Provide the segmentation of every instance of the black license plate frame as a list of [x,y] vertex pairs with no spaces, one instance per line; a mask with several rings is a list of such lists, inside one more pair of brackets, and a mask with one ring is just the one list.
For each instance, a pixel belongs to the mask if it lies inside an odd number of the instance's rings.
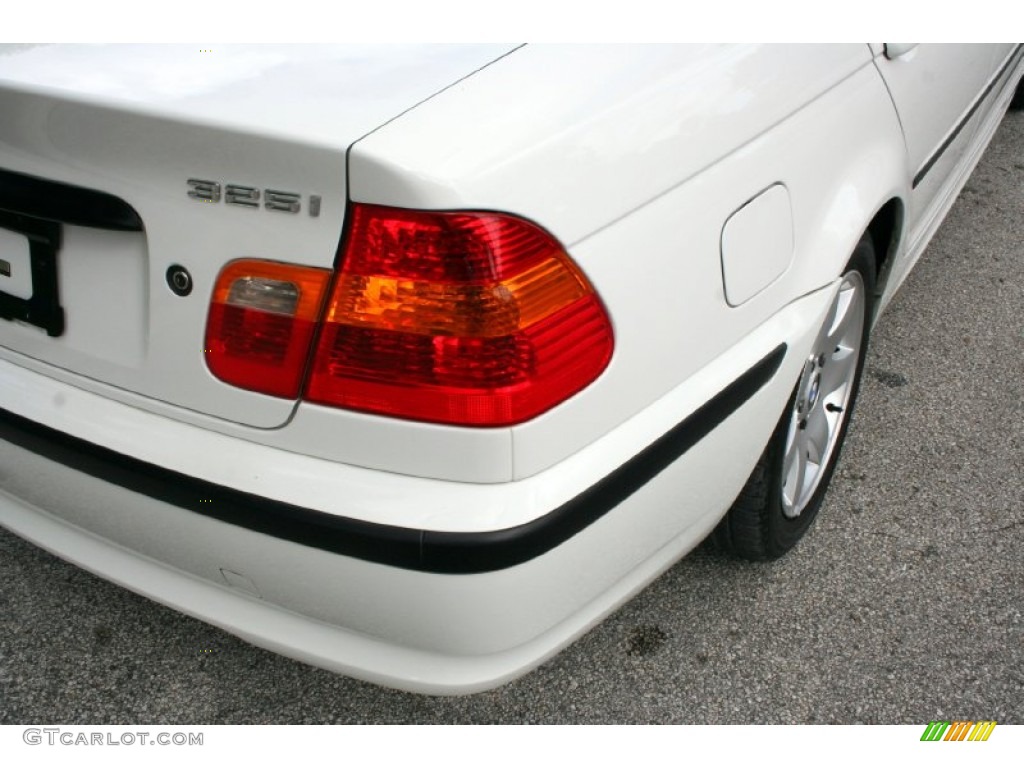
[[29,242],[32,286],[32,296],[27,299],[12,295],[0,290],[0,318],[21,321],[43,329],[51,337],[60,337],[65,331],[65,312],[60,303],[58,275],[58,255],[61,246],[62,234],[61,223],[0,210],[0,228],[25,236]]

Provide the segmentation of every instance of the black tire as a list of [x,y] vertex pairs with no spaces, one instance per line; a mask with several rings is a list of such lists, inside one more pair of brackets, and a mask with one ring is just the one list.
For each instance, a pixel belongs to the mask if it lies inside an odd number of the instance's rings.
[[[719,547],[736,556],[752,560],[776,559],[790,550],[806,532],[818,513],[837,462],[851,419],[860,383],[869,338],[875,286],[875,253],[870,235],[865,233],[843,271],[843,289],[861,293],[863,308],[858,346],[842,356],[840,345],[831,351],[834,339],[833,318],[843,317],[841,290],[815,342],[815,349],[806,362],[789,402],[757,464],[731,509],[715,530],[713,537]],[[813,452],[825,456],[816,466],[809,458],[816,441],[808,435],[809,421],[820,438],[823,429],[828,447]],[[843,388],[822,394],[824,381],[838,376],[841,368]],[[808,480],[805,473],[814,466],[814,477]],[[857,318],[850,315],[851,326]],[[801,463],[804,471],[793,465]]]

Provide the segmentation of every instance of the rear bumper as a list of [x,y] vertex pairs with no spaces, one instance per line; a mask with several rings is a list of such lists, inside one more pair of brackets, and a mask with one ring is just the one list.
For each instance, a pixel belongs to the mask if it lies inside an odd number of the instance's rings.
[[0,439],[90,477],[180,509],[305,546],[399,568],[436,573],[468,574],[495,571],[515,566],[547,553],[602,517],[696,445],[770,381],[785,358],[786,344],[779,345],[732,383],[626,463],[553,510],[527,523],[496,531],[464,532],[433,531],[367,522],[273,500],[192,477],[121,454],[24,419],[8,411],[0,410]]
[[[470,486],[336,467],[350,482],[332,512],[268,498],[124,454],[19,415],[6,415],[0,428],[0,525],[64,558],[121,585],[276,652],[380,684],[429,693],[465,693],[497,686],[536,666],[603,618],[705,537],[731,503],[773,428],[832,293],[827,288],[795,302],[703,373],[579,455],[528,480],[489,486]],[[377,504],[417,507],[417,487],[430,507],[447,507],[477,523],[475,530],[453,530],[439,514],[439,527],[395,525],[342,514]],[[529,518],[512,526],[485,527],[510,507]]]

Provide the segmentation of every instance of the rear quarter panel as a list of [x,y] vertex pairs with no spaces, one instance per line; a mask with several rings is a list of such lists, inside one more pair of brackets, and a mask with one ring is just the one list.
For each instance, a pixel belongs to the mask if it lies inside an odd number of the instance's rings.
[[[523,479],[554,465],[668,394],[710,363],[729,359],[730,350],[788,303],[834,280],[873,214],[905,185],[906,164],[900,126],[866,46],[541,47],[521,49],[357,143],[350,154],[350,193],[355,200],[408,207],[498,209],[534,219],[566,243],[608,307],[615,327],[617,351],[601,379],[560,407],[512,430],[513,478]],[[777,183],[786,187],[792,202],[793,256],[788,270],[748,302],[730,308],[723,290],[720,237],[727,218],[760,192]],[[626,443],[615,448],[624,459],[644,446]]]

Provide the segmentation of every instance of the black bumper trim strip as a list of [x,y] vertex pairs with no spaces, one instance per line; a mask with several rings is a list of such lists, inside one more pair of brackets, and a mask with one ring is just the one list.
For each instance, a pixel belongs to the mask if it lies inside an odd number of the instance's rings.
[[912,183],[912,189],[916,189],[932,168],[958,136],[962,130],[971,119],[994,88],[1002,79],[1007,72],[1018,60],[1024,44],[1019,44],[1009,56],[1007,60],[999,71],[953,130],[942,143],[925,162],[915,176]]
[[292,505],[201,480],[106,449],[0,409],[0,439],[99,479],[204,516],[314,548],[401,568],[434,573],[463,574],[495,571],[521,564],[554,549],[616,507],[694,446],[746,402],[772,378],[783,361],[787,347],[781,344],[718,394],[616,470],[555,510],[529,523],[504,530],[458,533],[427,531],[365,522]]
[[117,231],[143,231],[142,219],[132,206],[123,200],[107,193],[0,169],[0,210],[65,224]]

